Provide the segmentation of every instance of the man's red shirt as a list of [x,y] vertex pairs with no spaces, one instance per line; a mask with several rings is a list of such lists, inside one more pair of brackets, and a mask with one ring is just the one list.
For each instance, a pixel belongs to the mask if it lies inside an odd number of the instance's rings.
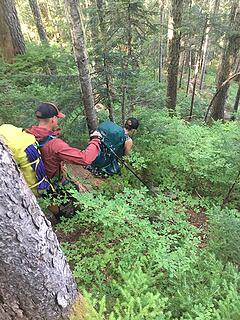
[[41,148],[41,152],[42,158],[47,176],[51,178],[55,176],[58,176],[61,170],[62,164],[63,161],[84,166],[90,165],[94,161],[98,154],[100,149],[100,141],[98,138],[94,138],[89,142],[87,147],[85,150],[81,150],[74,148],[70,146],[60,138],[57,138],[61,130],[52,131],[43,127],[33,126],[25,131],[29,133],[33,134],[38,141],[41,141],[49,135],[57,137],[48,142]]

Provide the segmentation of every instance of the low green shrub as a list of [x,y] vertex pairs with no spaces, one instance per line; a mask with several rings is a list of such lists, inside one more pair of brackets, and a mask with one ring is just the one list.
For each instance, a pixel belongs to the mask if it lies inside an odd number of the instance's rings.
[[[70,243],[66,242],[62,244],[64,251],[71,266],[80,289],[92,294],[85,294],[95,307],[99,315],[99,319],[124,320],[147,319],[151,320],[166,319],[172,320],[203,319],[237,319],[240,314],[238,291],[240,287],[240,277],[236,268],[228,262],[224,263],[211,250],[198,248],[200,240],[199,235],[199,230],[189,224],[185,205],[189,205],[191,202],[189,198],[183,205],[183,193],[178,199],[174,200],[161,194],[154,198],[148,195],[145,190],[124,189],[121,193],[116,194],[112,199],[102,194],[79,194],[72,190],[72,195],[76,199],[77,213],[72,219],[65,219],[58,228],[59,232],[69,233],[76,238]],[[191,205],[200,205],[199,201],[193,201]]]

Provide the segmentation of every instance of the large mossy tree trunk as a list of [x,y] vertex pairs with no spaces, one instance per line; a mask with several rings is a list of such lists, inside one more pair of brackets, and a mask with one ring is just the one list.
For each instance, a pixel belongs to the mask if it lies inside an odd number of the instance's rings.
[[46,34],[45,27],[44,27],[41,15],[37,0],[29,0],[29,4],[32,12],[38,32],[39,37],[41,42],[47,44],[48,42],[47,36]]
[[89,130],[95,130],[98,124],[96,111],[94,107],[94,101],[91,80],[90,76],[88,59],[85,48],[84,40],[84,36],[81,19],[78,8],[78,4],[76,0],[65,0],[66,7],[68,12],[70,23],[72,39],[74,52],[79,74],[80,85],[85,112],[87,123]]
[[169,19],[170,23],[169,26],[170,30],[168,42],[169,42],[168,49],[169,47],[168,54],[168,59],[167,82],[167,107],[171,110],[175,110],[176,108],[177,91],[178,75],[178,71],[180,52],[180,46],[181,34],[180,30],[182,18],[183,4],[183,0],[171,0],[171,13]]
[[82,299],[77,290],[76,285],[68,265],[50,223],[41,211],[35,197],[27,186],[20,173],[17,166],[5,145],[0,140],[0,320],[30,320],[85,319],[86,310]]
[[13,57],[19,54],[25,54],[25,46],[24,39],[22,33],[21,28],[16,9],[14,0],[0,0],[0,48],[2,49],[2,53],[4,58],[7,62],[13,62]]

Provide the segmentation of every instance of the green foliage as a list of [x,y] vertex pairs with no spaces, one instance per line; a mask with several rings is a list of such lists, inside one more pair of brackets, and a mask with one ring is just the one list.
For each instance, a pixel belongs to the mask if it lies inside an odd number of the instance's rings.
[[[46,207],[50,204],[64,205],[74,198],[76,215],[70,219],[66,217],[58,227],[58,233],[66,239],[62,246],[73,271],[80,290],[96,308],[98,320],[217,320],[224,319],[238,320],[240,316],[240,302],[239,298],[240,282],[238,269],[240,261],[239,242],[240,217],[239,212],[239,181],[235,181],[240,169],[239,164],[239,122],[223,124],[219,122],[210,127],[203,125],[201,119],[215,90],[216,60],[212,60],[212,67],[207,69],[205,91],[196,93],[193,122],[189,123],[180,118],[189,114],[190,96],[185,97],[186,80],[178,94],[177,117],[170,118],[165,107],[166,83],[157,81],[157,71],[159,43],[154,32],[159,35],[159,8],[151,1],[148,6],[142,1],[129,4],[125,1],[109,1],[104,12],[104,21],[107,33],[103,48],[100,41],[90,51],[90,61],[95,60],[96,51],[102,59],[104,50],[109,64],[108,69],[115,116],[120,123],[121,115],[121,96],[123,79],[127,78],[127,113],[139,117],[141,125],[134,139],[134,150],[126,160],[140,176],[160,194],[153,198],[135,177],[126,168],[122,167],[122,175],[107,179],[100,190],[90,193],[80,194],[71,188],[58,190],[58,193],[41,199],[42,205]],[[22,127],[29,126],[34,122],[34,110],[39,101],[56,101],[68,116],[60,123],[67,141],[77,146],[86,145],[87,133],[77,78],[77,70],[70,50],[56,46],[28,45],[27,55],[16,57],[15,63],[11,65],[0,63],[1,87],[0,99],[1,107],[0,123],[9,122]],[[184,25],[181,29],[185,42],[194,41],[196,51],[203,35],[197,31],[204,25],[207,7],[200,8],[197,2],[190,10],[185,10]],[[105,75],[102,71],[94,75],[94,92],[99,92],[102,98],[106,98]],[[202,226],[197,228],[189,223],[189,209],[197,216],[205,213],[208,229]],[[132,34],[131,43],[132,50],[128,70],[124,69],[126,63],[129,25],[129,14]],[[230,88],[227,108],[231,111],[237,88],[235,82]],[[222,202],[234,182],[235,186],[229,198],[229,208],[221,209]],[[50,23],[47,27],[50,36],[54,37],[54,27]],[[105,110],[100,113],[100,121],[105,120],[108,115]],[[163,39],[166,40],[167,27],[163,25]],[[96,7],[93,13],[97,29]],[[206,237],[206,243],[202,243],[203,232]],[[220,29],[213,37],[220,37]],[[92,7],[85,11],[91,13]],[[225,19],[221,16],[222,25]],[[209,57],[214,54],[210,50]],[[91,70],[96,66],[92,63]]]
[[[239,274],[235,265],[239,263],[238,237],[239,223],[239,211],[226,209],[222,211],[216,204],[221,202],[237,176],[239,151],[238,123],[216,124],[210,128],[194,124],[186,123],[178,118],[169,118],[165,111],[155,112],[154,107],[149,117],[149,111],[137,108],[134,113],[141,119],[141,125],[134,139],[135,151],[129,156],[128,161],[138,173],[158,188],[160,195],[154,198],[148,195],[147,190],[140,189],[140,183],[126,170],[122,169],[122,177],[114,177],[106,181],[100,192],[80,195],[75,192],[71,192],[76,201],[77,213],[71,220],[66,218],[59,227],[60,232],[71,233],[76,236],[74,243],[63,243],[63,247],[80,288],[92,293],[88,297],[97,310],[99,319],[125,320],[148,319],[152,320],[165,319],[177,320],[238,319],[240,315],[240,307],[238,295],[240,284]],[[187,208],[191,208],[196,212],[205,212],[209,218],[209,243],[206,249],[199,249],[200,237],[199,230],[190,225],[188,221]],[[237,203],[239,187],[237,183],[232,195],[234,200],[231,204]],[[162,195],[161,190],[170,190],[167,196]],[[198,198],[190,197],[189,192],[198,194]],[[132,188],[138,186],[138,190]]]
[[[225,124],[217,123],[211,128],[194,124],[187,123],[177,118],[170,118],[163,112],[151,112],[151,119],[147,110],[141,110],[138,114],[141,121],[141,126],[139,134],[135,139],[136,147],[145,160],[147,179],[151,181],[156,185],[171,189],[176,187],[183,190],[187,190],[202,196],[211,196],[224,198],[227,192],[235,180],[239,169],[238,161],[239,157],[239,122],[230,122]],[[233,192],[238,199],[238,183]]]
[[[239,275],[234,267],[228,263],[223,263],[209,250],[199,251],[198,247],[199,241],[198,230],[189,224],[185,208],[182,204],[183,195],[174,201],[160,194],[156,199],[151,197],[143,190],[126,189],[121,193],[115,194],[114,198],[109,198],[101,194],[80,194],[72,190],[72,194],[76,201],[78,210],[76,215],[71,219],[65,219],[58,229],[65,232],[70,232],[76,235],[75,243],[63,243],[63,247],[80,288],[91,292],[91,296],[87,295],[94,305],[99,315],[99,319],[114,319],[128,320],[143,319],[147,318],[151,320],[164,319],[232,319],[236,319],[240,314],[240,307],[237,302],[240,282]],[[199,201],[185,199],[187,204],[200,205]]]
[[[79,128],[79,135],[87,130],[81,104],[79,101],[80,97],[78,79],[76,68],[73,57],[68,51],[61,48],[30,44],[27,49],[27,54],[16,58],[15,63],[11,65],[0,63],[0,84],[2,89],[0,95],[1,112],[0,119],[0,123],[11,123],[17,126],[28,127],[36,122],[34,114],[37,105],[43,101],[52,101],[58,103],[60,107],[67,115],[71,115],[68,120],[63,122],[61,126],[71,140],[72,135],[68,133]],[[74,138],[71,142],[75,142]]]
[[221,211],[218,207],[212,209],[211,214],[211,222],[210,243],[209,245],[211,250],[215,253],[218,258],[222,260],[225,264],[230,261],[238,265],[240,264],[240,250],[239,246],[240,236],[239,232],[240,224],[240,216],[239,211],[235,210],[228,210],[226,209]]

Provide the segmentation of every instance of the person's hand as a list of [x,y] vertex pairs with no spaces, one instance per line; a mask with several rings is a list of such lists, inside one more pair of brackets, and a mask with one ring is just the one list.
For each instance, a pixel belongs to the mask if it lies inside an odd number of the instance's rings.
[[95,138],[101,139],[102,137],[101,133],[96,130],[94,132],[90,134],[90,139]]

